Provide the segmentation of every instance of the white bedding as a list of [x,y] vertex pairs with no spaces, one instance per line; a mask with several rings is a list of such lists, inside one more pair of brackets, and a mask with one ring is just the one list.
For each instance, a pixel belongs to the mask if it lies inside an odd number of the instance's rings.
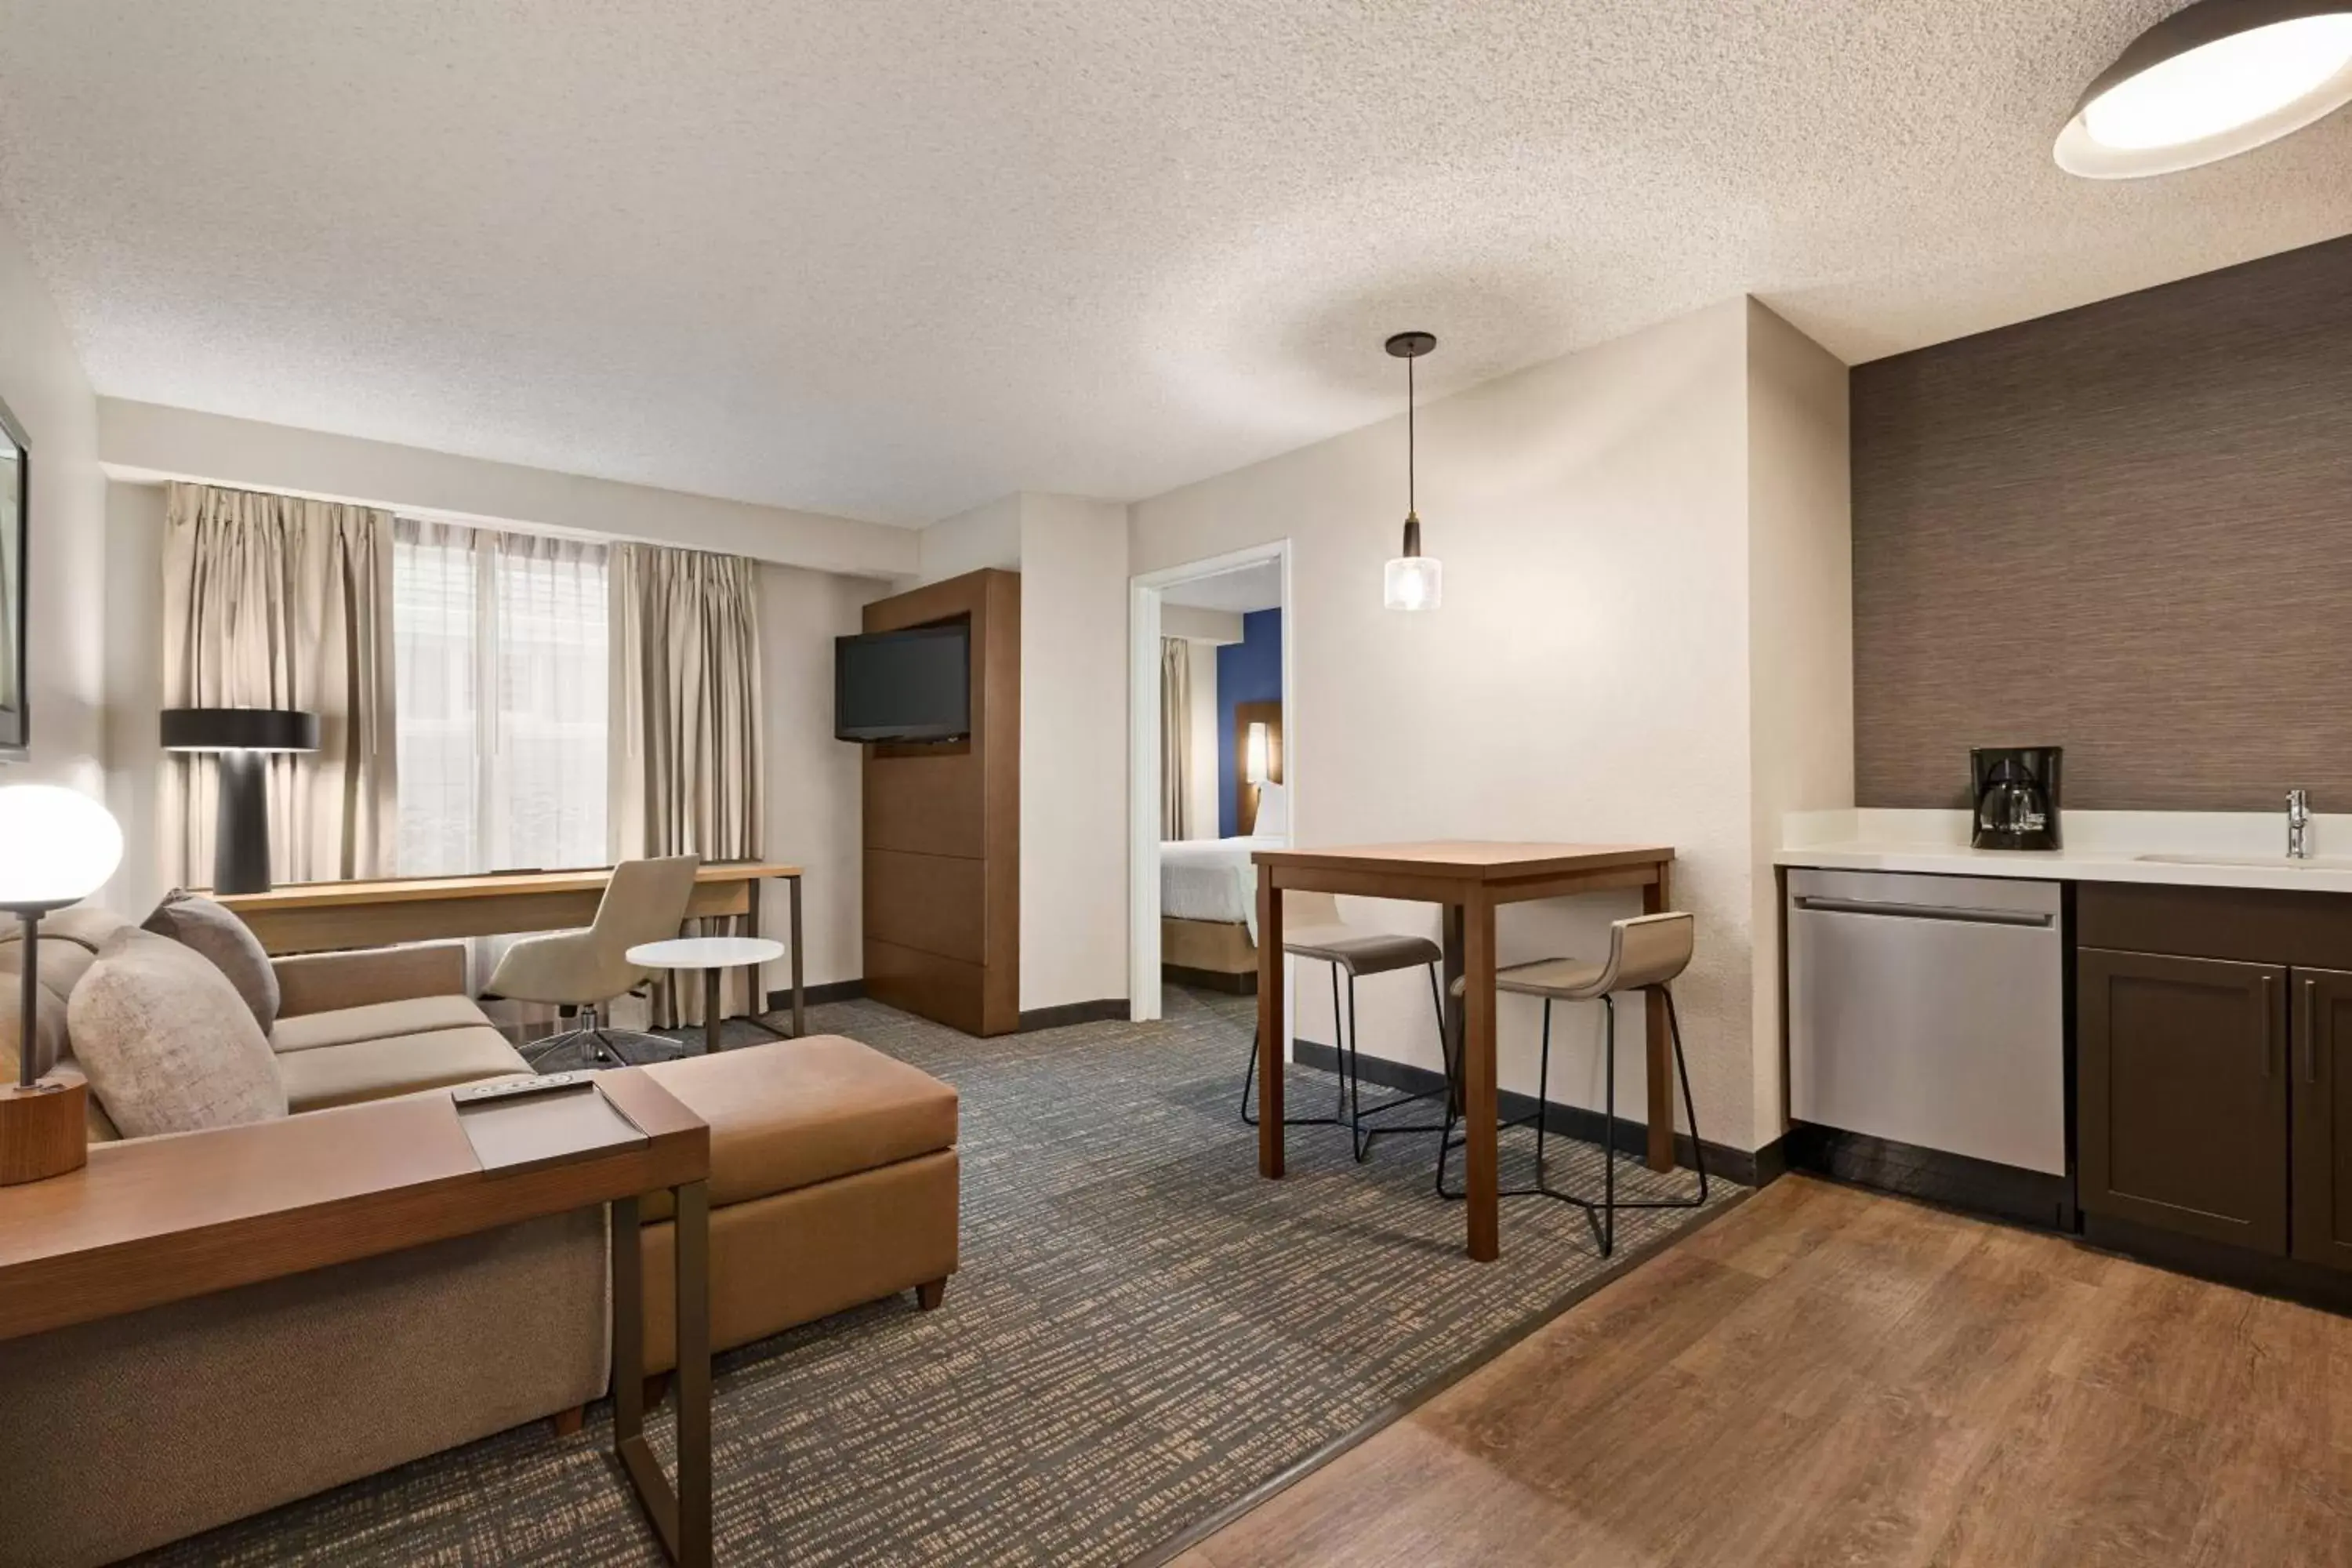
[[1285,837],[1269,835],[1208,840],[1163,841],[1160,847],[1162,911],[1165,917],[1246,925],[1255,941],[1255,873],[1249,856],[1254,849],[1284,847]]

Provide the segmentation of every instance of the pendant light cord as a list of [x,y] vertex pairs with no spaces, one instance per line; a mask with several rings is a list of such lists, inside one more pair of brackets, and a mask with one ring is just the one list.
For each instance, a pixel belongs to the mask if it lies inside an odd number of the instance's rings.
[[1406,361],[1408,371],[1408,515],[1417,515],[1416,488],[1416,440],[1415,419],[1415,359],[1409,356]]

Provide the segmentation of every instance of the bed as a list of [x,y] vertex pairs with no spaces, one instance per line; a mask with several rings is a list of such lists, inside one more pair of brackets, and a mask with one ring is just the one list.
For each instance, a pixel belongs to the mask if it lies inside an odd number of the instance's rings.
[[[1163,841],[1160,846],[1162,975],[1169,980],[1243,994],[1255,992],[1258,961],[1255,940],[1256,878],[1251,857],[1255,849],[1287,847],[1287,833],[1268,831],[1228,838]],[[1277,786],[1268,786],[1276,800],[1261,804],[1258,816],[1269,826],[1282,818]]]

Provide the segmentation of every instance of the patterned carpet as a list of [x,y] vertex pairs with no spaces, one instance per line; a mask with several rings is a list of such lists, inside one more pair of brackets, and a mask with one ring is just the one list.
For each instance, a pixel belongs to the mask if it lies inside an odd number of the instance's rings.
[[[718,1557],[730,1564],[1115,1564],[1149,1552],[1409,1397],[1501,1336],[1548,1316],[1604,1271],[1580,1210],[1538,1199],[1506,1202],[1503,1261],[1481,1268],[1462,1256],[1463,1210],[1429,1192],[1433,1135],[1381,1140],[1369,1166],[1354,1165],[1339,1129],[1292,1129],[1290,1177],[1277,1184],[1255,1177],[1253,1132],[1234,1113],[1255,1003],[1171,989],[1164,1023],[1095,1024],[980,1041],[866,1001],[813,1008],[812,1028],[856,1037],[955,1084],[962,1096],[963,1262],[939,1312],[918,1314],[910,1296],[854,1310],[721,1357],[715,1402]],[[655,1564],[664,1561],[609,1455],[609,1408],[565,1440],[539,1422],[164,1550],[150,1563]],[[1621,1213],[1621,1262],[1698,1220],[1692,1210]],[[1599,1150],[1554,1140],[1551,1174],[1589,1189],[1598,1180]],[[1331,1077],[1292,1068],[1292,1115],[1328,1106]],[[1505,1137],[1505,1185],[1528,1179],[1532,1134]],[[1664,1190],[1627,1163],[1633,1196]]]

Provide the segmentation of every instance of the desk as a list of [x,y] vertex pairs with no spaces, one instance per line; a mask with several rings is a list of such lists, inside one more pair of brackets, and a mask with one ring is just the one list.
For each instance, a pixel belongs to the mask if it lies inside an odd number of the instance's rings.
[[598,1088],[647,1138],[618,1151],[507,1172],[485,1171],[447,1093],[400,1098],[194,1134],[98,1145],[84,1169],[0,1191],[0,1339],[32,1334],[596,1205],[612,1204],[615,1236],[635,1236],[639,1194],[672,1189],[678,1226],[679,1468],[674,1494],[643,1437],[642,1249],[612,1247],[616,1451],[673,1554],[682,1565],[709,1563],[710,1486],[707,1194],[709,1128],[642,1071],[625,1068],[599,1075]]
[[[284,954],[378,946],[395,942],[587,928],[592,922],[611,868],[290,884],[257,893],[219,896],[218,901],[240,915],[269,954]],[[687,918],[745,916],[750,936],[759,935],[758,883],[773,878],[788,883],[793,1037],[805,1036],[801,867],[781,863],[719,862],[700,866]],[[766,1011],[764,982],[753,964],[754,1015]]]
[[[1260,1166],[1263,1176],[1278,1179],[1285,1171],[1282,1083],[1286,1027],[1283,979],[1283,892],[1287,889],[1442,905],[1448,1034],[1460,1044],[1464,1097],[1468,1255],[1486,1262],[1499,1257],[1496,1040],[1496,908],[1504,903],[1640,888],[1644,913],[1671,907],[1671,847],[1444,841],[1317,849],[1266,849],[1253,853],[1258,875]],[[1663,1009],[1647,1011],[1647,1161],[1655,1171],[1673,1170],[1672,1064]],[[1464,994],[1454,998],[1451,984],[1464,979]]]

